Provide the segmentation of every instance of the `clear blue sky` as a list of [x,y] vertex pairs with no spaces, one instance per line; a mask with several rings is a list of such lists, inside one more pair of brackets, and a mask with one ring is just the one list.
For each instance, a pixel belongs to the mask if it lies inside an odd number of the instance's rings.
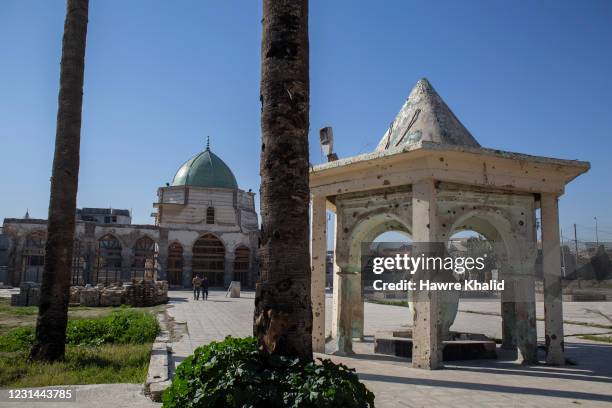
[[[578,223],[580,239],[593,239],[593,216],[599,217],[601,239],[612,239],[612,155],[612,0],[489,1],[384,1],[312,0],[310,8],[311,70],[311,162],[318,163],[322,158],[317,141],[319,127],[333,124],[337,151],[341,157],[372,150],[418,79],[425,75],[483,146],[512,151],[590,161],[593,169],[570,185],[561,201],[562,227],[566,236],[572,223]],[[207,134],[212,137],[212,147],[232,168],[242,189],[259,190],[259,67],[261,2],[253,0],[231,1],[91,0],[85,79],[80,181],[78,205],[133,209],[135,223],[149,223],[157,187],[171,180],[179,165],[204,147]],[[0,0],[0,217],[21,217],[29,207],[32,217],[46,218],[57,105],[60,51],[65,7],[64,0]]]

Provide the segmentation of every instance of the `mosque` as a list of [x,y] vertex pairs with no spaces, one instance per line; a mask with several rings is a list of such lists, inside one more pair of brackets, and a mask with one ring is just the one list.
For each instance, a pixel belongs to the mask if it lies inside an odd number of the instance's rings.
[[[147,273],[155,273],[158,280],[167,280],[170,287],[189,287],[194,275],[207,276],[212,287],[228,287],[231,281],[240,281],[242,287],[253,287],[257,277],[258,219],[254,202],[255,192],[241,190],[232,171],[222,159],[214,154],[208,143],[206,149],[186,161],[177,171],[172,182],[158,189],[153,213],[154,225],[131,224],[131,215],[128,210],[101,208],[85,208],[77,210],[72,275],[72,283],[76,285],[119,282],[142,277]],[[25,281],[41,282],[45,259],[46,219],[32,219],[27,212],[23,218],[6,218],[3,223],[2,234],[5,264],[0,270],[0,282],[16,286]]]

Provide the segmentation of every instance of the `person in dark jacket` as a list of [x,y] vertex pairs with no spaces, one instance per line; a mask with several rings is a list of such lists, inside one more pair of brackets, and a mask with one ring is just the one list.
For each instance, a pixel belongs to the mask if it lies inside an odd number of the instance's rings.
[[192,280],[194,301],[195,300],[199,300],[201,288],[202,280],[199,275],[195,275]]
[[208,291],[209,285],[208,278],[205,276],[202,281],[201,283],[202,297],[203,300],[207,300],[208,296]]

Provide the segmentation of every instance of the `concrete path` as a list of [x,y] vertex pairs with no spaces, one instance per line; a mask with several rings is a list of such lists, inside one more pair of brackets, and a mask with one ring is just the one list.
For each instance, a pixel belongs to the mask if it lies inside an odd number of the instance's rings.
[[[371,337],[362,342],[354,345],[358,354],[351,358],[330,357],[356,369],[359,376],[376,395],[376,406],[380,408],[401,407],[480,407],[561,407],[565,406],[612,407],[612,345],[590,342],[570,337],[566,339],[567,356],[579,364],[560,368],[543,366],[521,367],[510,361],[464,362],[447,365],[445,370],[429,371],[412,369],[409,360],[385,356],[374,355]],[[208,301],[194,301],[189,291],[172,291],[168,314],[178,322],[186,322],[186,334],[173,344],[174,356],[177,364],[193,352],[195,348],[214,340],[222,340],[226,335],[247,336],[252,334],[253,294],[248,292],[238,299],[225,298],[225,292],[211,292]],[[454,329],[483,333],[496,337],[501,337],[501,318],[494,313],[499,313],[498,302],[478,302],[470,301],[461,303]],[[367,303],[365,307],[365,335],[372,336],[376,331],[389,330],[412,323],[407,308]],[[601,323],[602,315],[611,311],[609,302],[593,303],[565,303],[565,319]],[[611,330],[566,324],[565,329],[568,334],[601,333]],[[331,327],[331,296],[327,296],[327,328]],[[538,333],[541,339],[543,332],[543,322],[539,322]],[[588,314],[585,308],[600,311]],[[538,316],[542,314],[540,306]],[[331,356],[317,355],[326,358]]]
[[[115,408],[146,408],[161,407],[161,404],[155,403],[146,397],[142,392],[142,384],[96,384],[94,385],[80,385],[62,386],[61,388],[69,388],[74,390],[75,399],[62,401],[58,400],[51,401],[31,402],[31,400],[10,402],[7,398],[7,390],[0,390],[0,407],[5,408],[27,408],[31,407],[58,408],[106,408],[110,407]],[[44,387],[47,388],[59,388],[61,387]]]

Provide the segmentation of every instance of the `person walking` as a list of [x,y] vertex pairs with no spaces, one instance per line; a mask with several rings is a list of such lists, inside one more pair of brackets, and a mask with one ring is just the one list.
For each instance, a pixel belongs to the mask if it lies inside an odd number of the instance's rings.
[[194,300],[199,300],[201,290],[202,280],[199,275],[195,275],[193,279],[192,278],[193,292]]
[[202,291],[202,296],[203,300],[207,300],[208,296],[208,289],[209,285],[208,278],[205,276],[202,281],[201,285]]

